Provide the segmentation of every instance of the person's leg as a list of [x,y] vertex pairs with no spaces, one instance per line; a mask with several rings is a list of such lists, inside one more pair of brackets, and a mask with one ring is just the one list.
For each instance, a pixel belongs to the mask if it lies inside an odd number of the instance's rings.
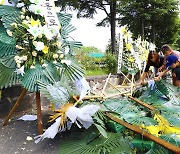
[[175,68],[173,72],[175,75],[172,75],[173,85],[179,87],[180,87],[180,67],[176,68]]

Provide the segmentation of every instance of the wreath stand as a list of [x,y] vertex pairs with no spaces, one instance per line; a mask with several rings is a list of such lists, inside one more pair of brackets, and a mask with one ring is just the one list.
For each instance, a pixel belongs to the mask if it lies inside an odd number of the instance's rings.
[[[37,115],[37,119],[38,129],[38,133],[41,134],[43,133],[43,129],[42,116],[41,107],[40,96],[40,92],[36,92],[36,99]],[[21,94],[17,100],[15,104],[11,110],[3,123],[3,126],[7,125],[8,122],[11,117],[19,105],[25,95],[27,91],[28,90],[24,89],[23,90]]]

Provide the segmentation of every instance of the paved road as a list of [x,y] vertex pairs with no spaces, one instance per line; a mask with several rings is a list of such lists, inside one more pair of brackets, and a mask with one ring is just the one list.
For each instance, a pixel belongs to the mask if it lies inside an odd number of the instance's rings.
[[[11,120],[8,124],[9,125],[5,126],[0,125],[0,154],[58,154],[59,149],[60,147],[60,143],[62,140],[62,135],[60,134],[56,135],[56,136],[53,140],[51,139],[46,139],[42,141],[37,144],[33,141],[35,140],[27,140],[27,137],[31,137],[33,138],[37,135],[37,125],[36,121],[31,122],[23,121],[17,121],[16,119],[21,116],[25,114],[23,113],[19,114],[14,114]],[[45,115],[43,116],[43,121],[46,121],[47,119]],[[2,116],[0,119],[1,124],[4,118]]]

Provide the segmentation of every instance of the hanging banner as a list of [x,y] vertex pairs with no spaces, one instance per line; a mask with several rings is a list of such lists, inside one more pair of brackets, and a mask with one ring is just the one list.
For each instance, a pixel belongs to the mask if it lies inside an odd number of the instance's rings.
[[121,33],[119,33],[119,47],[118,60],[118,65],[117,72],[118,74],[121,73],[122,60],[123,48],[123,34]]
[[54,0],[45,0],[44,5],[45,10],[46,8],[45,13],[44,17],[45,15],[45,20],[47,25],[49,29],[53,29],[54,30],[59,31],[60,27],[60,23],[59,22],[58,17],[55,10],[55,5]]

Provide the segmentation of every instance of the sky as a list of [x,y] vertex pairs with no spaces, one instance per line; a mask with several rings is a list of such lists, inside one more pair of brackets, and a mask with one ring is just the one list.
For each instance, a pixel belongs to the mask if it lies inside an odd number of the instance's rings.
[[102,51],[103,53],[105,50],[107,45],[110,38],[110,27],[97,27],[96,24],[98,22],[105,17],[105,13],[102,11],[98,11],[98,12],[94,17],[94,19],[89,19],[83,18],[77,19],[76,17],[76,13],[74,12],[67,12],[74,15],[73,16],[71,23],[76,29],[74,32],[70,33],[70,36],[77,41],[81,41],[84,46],[92,46],[96,47]]

